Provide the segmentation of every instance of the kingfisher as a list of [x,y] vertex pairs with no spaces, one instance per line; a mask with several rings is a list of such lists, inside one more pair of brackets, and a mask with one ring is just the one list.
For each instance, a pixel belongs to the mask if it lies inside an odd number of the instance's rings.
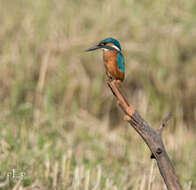
[[84,51],[87,51],[85,52],[92,51],[99,49],[103,49],[103,57],[104,65],[106,70],[106,74],[108,77],[108,78],[112,80],[115,79],[119,85],[123,82],[125,74],[125,64],[123,55],[121,52],[121,46],[118,40],[110,37],[99,42],[98,45],[96,45]]

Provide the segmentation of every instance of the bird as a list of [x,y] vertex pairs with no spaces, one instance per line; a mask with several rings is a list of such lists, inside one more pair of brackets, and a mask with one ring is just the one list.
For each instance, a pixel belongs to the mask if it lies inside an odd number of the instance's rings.
[[106,72],[106,74],[110,80],[116,80],[118,85],[120,86],[124,79],[125,75],[125,64],[124,57],[121,51],[122,50],[119,41],[111,37],[109,37],[99,42],[98,45],[96,45],[84,51],[88,52],[100,49],[103,49],[103,59]]

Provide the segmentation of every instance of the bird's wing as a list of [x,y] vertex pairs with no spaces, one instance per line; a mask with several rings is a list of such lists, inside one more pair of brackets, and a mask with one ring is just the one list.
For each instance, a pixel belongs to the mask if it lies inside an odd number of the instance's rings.
[[120,51],[119,53],[118,51],[117,57],[117,61],[119,69],[123,72],[125,71],[124,57],[123,56]]

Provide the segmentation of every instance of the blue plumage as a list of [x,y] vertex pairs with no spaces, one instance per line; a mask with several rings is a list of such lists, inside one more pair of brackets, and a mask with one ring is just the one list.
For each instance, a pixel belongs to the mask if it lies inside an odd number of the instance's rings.
[[118,52],[117,55],[117,61],[119,68],[123,73],[125,70],[124,58],[121,52]]
[[101,41],[100,43],[107,44],[108,43],[112,43],[120,49],[121,52],[121,47],[119,42],[115,39],[110,37],[111,38],[107,38]]

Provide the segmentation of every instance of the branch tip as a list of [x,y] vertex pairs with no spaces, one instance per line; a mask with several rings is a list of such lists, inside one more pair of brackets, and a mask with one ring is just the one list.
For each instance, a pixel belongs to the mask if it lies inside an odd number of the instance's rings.
[[163,130],[166,126],[167,122],[168,122],[172,115],[171,112],[163,119],[163,120],[161,125],[159,129],[158,130],[159,133],[161,134]]
[[164,128],[171,117],[172,116],[171,113],[172,112],[170,112],[163,121],[163,123],[162,124]]

